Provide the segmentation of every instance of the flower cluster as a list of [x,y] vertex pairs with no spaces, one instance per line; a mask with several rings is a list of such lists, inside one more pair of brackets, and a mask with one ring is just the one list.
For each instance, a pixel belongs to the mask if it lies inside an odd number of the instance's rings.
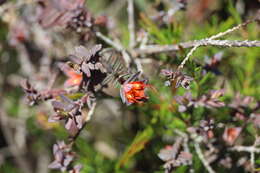
[[145,94],[145,88],[149,87],[148,86],[148,85],[141,81],[134,81],[132,82],[124,83],[121,88],[121,92],[120,90],[122,101],[128,105],[132,104],[133,103],[141,103],[147,100],[148,98]]
[[[79,46],[75,48],[75,54],[71,55],[68,57],[70,61],[63,63],[58,63],[58,66],[63,73],[68,77],[64,84],[64,90],[51,89],[40,92],[33,88],[27,80],[22,83],[22,86],[26,94],[28,100],[31,105],[47,99],[52,99],[52,106],[55,113],[49,116],[48,122],[64,122],[67,130],[70,136],[69,141],[73,143],[73,141],[85,125],[90,118],[89,114],[96,103],[96,96],[103,87],[106,87],[106,81],[109,76],[117,74],[119,79],[115,80],[121,85],[120,89],[120,93],[123,103],[128,105],[136,103],[141,103],[147,101],[148,97],[145,93],[145,89],[149,87],[146,81],[139,79],[140,72],[126,75],[125,70],[118,70],[124,68],[120,65],[118,65],[118,61],[114,61],[115,65],[109,61],[105,61],[103,55],[100,54],[102,47],[99,43],[88,49],[83,46]],[[59,169],[63,171],[67,170],[67,166],[72,162],[74,155],[70,152],[70,148],[63,142],[59,142],[53,146],[55,161],[48,168]],[[76,166],[69,172],[74,173],[79,172],[81,166]],[[75,93],[83,93],[79,98],[69,98]]]
[[82,73],[82,83],[81,88],[85,90],[94,92],[95,90],[95,86],[100,85],[107,75],[106,70],[101,62],[101,57],[99,53],[102,47],[100,44],[94,46],[90,49],[88,50],[83,46],[79,46],[75,48],[75,55],[70,55],[69,57],[72,62],[69,62],[69,65],[75,69],[73,70],[75,70]]
[[52,105],[56,114],[53,115],[49,117],[49,122],[56,122],[62,120],[66,121],[65,122],[65,127],[68,131],[70,135],[74,135],[81,129],[83,124],[87,118],[87,114],[84,110],[84,104],[88,104],[90,110],[95,99],[95,97],[89,93],[88,93],[78,101],[74,101],[63,95],[60,95],[62,102],[58,101],[52,101]]

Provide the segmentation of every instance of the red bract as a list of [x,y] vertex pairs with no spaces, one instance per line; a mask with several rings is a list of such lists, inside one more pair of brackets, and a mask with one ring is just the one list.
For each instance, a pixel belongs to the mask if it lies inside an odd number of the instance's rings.
[[223,137],[224,141],[228,143],[229,145],[233,145],[233,144],[241,132],[242,128],[240,127],[237,127],[233,128],[226,128],[224,132]]
[[149,86],[148,85],[141,81],[135,81],[127,83],[126,83],[122,85],[121,90],[120,92],[121,96],[123,102],[129,105],[129,104],[136,103],[141,103],[148,99],[148,98],[145,94],[145,88]]

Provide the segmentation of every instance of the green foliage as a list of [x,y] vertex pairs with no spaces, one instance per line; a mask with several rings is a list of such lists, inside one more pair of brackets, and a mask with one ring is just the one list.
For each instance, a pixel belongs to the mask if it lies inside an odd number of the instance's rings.
[[141,14],[141,19],[140,24],[149,34],[149,35],[154,42],[160,44],[169,44],[178,43],[181,37],[181,31],[183,30],[181,24],[174,22],[166,26],[167,27],[160,28],[144,14]]
[[231,0],[228,0],[227,10],[228,10],[231,15],[235,20],[237,24],[243,23],[242,22],[242,20],[239,14],[233,4]]
[[18,169],[13,166],[12,164],[7,163],[5,164],[0,166],[0,172],[3,173],[21,173]]
[[119,168],[127,164],[128,160],[134,156],[136,154],[141,151],[145,147],[146,143],[148,143],[151,138],[153,134],[153,131],[151,127],[147,127],[145,130],[137,134],[130,146],[127,148],[121,157],[116,165],[116,170],[121,169]]

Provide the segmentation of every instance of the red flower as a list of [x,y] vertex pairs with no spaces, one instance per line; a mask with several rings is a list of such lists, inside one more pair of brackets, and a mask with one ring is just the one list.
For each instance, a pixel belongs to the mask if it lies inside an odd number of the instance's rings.
[[72,70],[70,71],[68,71],[68,74],[67,72],[69,79],[66,80],[65,85],[68,86],[76,86],[80,85],[80,84],[82,80],[82,73],[79,74]]
[[69,67],[65,66],[64,66],[62,70],[69,79],[68,78],[65,82],[65,86],[69,87],[72,86],[79,86],[81,82],[83,77],[82,78],[82,73],[78,73],[73,69]]
[[148,85],[141,81],[134,81],[132,82],[131,82],[123,84],[120,91],[121,97],[124,103],[129,104],[127,105],[134,103],[141,103],[149,98],[145,95],[145,88],[149,86]]

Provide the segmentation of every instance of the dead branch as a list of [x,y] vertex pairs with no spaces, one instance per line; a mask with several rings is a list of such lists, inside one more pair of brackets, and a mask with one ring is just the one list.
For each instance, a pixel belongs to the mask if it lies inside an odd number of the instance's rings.
[[231,148],[228,150],[242,152],[247,152],[251,153],[252,152],[256,153],[260,153],[260,148],[257,148],[253,146],[235,146]]
[[215,172],[211,167],[209,163],[205,158],[201,150],[200,145],[196,140],[194,140],[194,144],[195,150],[199,158],[203,164],[205,168],[206,168],[209,173],[215,173]]
[[127,10],[128,14],[128,27],[130,40],[129,47],[132,49],[135,45],[135,29],[134,14],[134,0],[128,0],[128,6]]
[[191,48],[195,46],[195,45],[206,46],[210,46],[229,47],[260,47],[260,41],[256,40],[251,41],[249,40],[240,41],[238,40],[210,40],[204,39],[202,40],[197,40],[185,42],[177,44],[169,45],[148,45],[142,48],[135,49],[134,52],[136,55],[145,54],[163,53],[168,52],[177,51],[183,49]]

